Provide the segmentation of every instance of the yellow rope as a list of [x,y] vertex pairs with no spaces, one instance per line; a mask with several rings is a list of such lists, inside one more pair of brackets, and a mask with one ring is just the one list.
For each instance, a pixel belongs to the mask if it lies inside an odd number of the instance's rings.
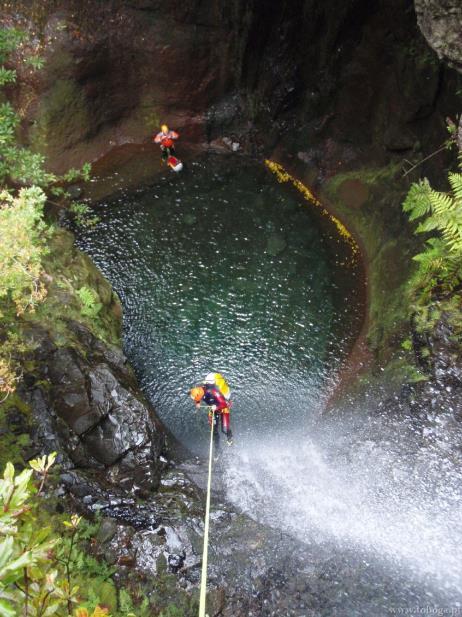
[[204,528],[203,553],[202,560],[201,582],[200,591],[199,617],[208,617],[205,612],[206,606],[207,567],[208,561],[208,547],[209,529],[210,509],[211,487],[212,470],[213,450],[213,437],[215,412],[212,410],[212,416],[210,442],[208,474],[207,495]]

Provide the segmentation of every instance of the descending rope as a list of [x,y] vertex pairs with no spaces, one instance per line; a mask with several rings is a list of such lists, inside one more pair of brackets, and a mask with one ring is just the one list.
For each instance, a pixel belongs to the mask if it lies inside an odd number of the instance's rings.
[[205,612],[206,606],[207,567],[208,559],[208,547],[209,529],[210,509],[211,487],[212,470],[213,450],[213,435],[215,420],[215,412],[212,411],[209,458],[208,473],[207,494],[204,527],[203,554],[202,559],[201,584],[200,589],[199,617],[208,617]]

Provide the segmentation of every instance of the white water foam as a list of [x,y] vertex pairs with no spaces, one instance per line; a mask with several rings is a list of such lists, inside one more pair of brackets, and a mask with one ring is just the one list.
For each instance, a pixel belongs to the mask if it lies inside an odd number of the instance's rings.
[[248,441],[240,444],[227,458],[224,481],[228,498],[243,511],[259,521],[287,531],[306,543],[333,542],[345,550],[360,548],[373,560],[378,560],[397,572],[406,572],[414,579],[425,581],[425,588],[439,590],[457,607],[462,600],[462,507],[460,467],[442,456],[439,444],[424,445],[407,425],[383,426],[374,418],[375,439],[363,438],[371,429],[370,423],[359,427],[332,425],[318,426],[317,430],[262,442]]

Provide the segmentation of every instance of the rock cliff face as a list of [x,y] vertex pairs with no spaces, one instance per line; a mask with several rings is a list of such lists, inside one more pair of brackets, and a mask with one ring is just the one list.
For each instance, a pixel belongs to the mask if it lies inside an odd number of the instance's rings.
[[[162,466],[160,456],[165,444],[165,433],[153,410],[140,391],[134,374],[120,348],[121,314],[120,303],[108,283],[90,260],[74,247],[72,234],[63,230],[56,230],[51,238],[45,265],[48,292],[46,301],[19,323],[27,351],[27,358],[24,362],[24,377],[20,384],[17,396],[5,401],[10,415],[32,426],[32,440],[26,456],[32,456],[41,451],[57,451],[62,469],[80,472],[94,471],[105,486],[117,486],[133,494],[146,494],[158,487]],[[87,315],[78,292],[82,290],[91,290],[97,310]],[[3,447],[5,437],[3,424],[0,426],[0,440]]]
[[292,150],[304,151],[322,143],[322,149],[314,155],[332,168],[361,157],[387,158],[387,153],[419,151],[434,143],[443,121],[438,109],[454,79],[441,65],[420,34],[408,0],[379,0],[373,3],[363,0],[316,2],[312,0],[254,2],[235,0],[226,3],[185,0],[179,6],[153,0],[111,0],[104,3],[50,0],[43,2],[17,1],[14,14],[4,4],[3,23],[20,23],[34,32],[37,49],[46,60],[45,68],[37,73],[21,72],[21,87],[13,92],[23,117],[24,139],[48,156],[51,166],[57,170],[96,158],[115,145],[146,141],[163,120],[180,130],[184,141],[206,145],[225,136],[237,136],[241,146],[251,150],[261,147],[270,148],[282,140]]
[[74,346],[57,347],[44,332],[34,331],[34,337],[37,347],[34,354],[38,369],[34,375],[25,380],[30,384],[22,396],[32,409],[36,428],[34,432],[38,444],[47,451],[55,450],[60,453],[61,463],[66,469],[97,470],[104,482],[143,494],[158,487],[161,466],[159,459],[164,443],[164,433],[152,410],[137,388],[136,380],[121,351],[115,347],[109,347],[92,335],[88,329],[75,322],[68,322],[68,327],[75,337]]
[[419,25],[421,30],[431,47],[437,52],[439,58],[444,60],[458,70],[462,72],[462,6],[458,0],[415,0],[415,7]]
[[46,68],[31,78],[27,72],[21,75],[22,85],[18,93],[18,105],[23,111],[25,130],[32,145],[46,154],[53,167],[58,168],[87,159],[93,159],[114,145],[145,140],[161,121],[167,121],[181,130],[185,139],[204,140],[204,114],[213,100],[230,89],[232,70],[232,48],[234,39],[230,22],[232,11],[219,3],[185,2],[178,6],[153,0],[123,2],[115,0],[99,3],[85,0],[66,2],[18,3],[17,12],[6,21],[23,23],[37,34],[37,47],[46,59]]

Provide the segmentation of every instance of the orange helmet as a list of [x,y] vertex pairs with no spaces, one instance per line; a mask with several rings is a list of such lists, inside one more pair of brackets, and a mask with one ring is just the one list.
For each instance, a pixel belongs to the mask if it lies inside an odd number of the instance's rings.
[[195,387],[191,389],[190,394],[191,397],[196,403],[200,402],[205,392],[204,388],[202,387]]

